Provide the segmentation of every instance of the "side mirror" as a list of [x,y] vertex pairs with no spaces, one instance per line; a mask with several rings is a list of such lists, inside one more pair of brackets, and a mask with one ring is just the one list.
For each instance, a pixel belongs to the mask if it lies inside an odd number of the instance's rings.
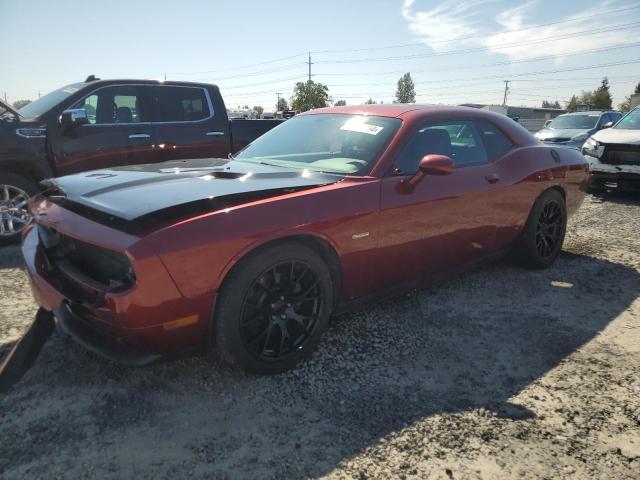
[[433,154],[428,154],[420,160],[418,172],[409,180],[402,180],[400,184],[405,193],[412,193],[414,190],[416,185],[421,182],[426,175],[448,175],[454,172],[455,168],[453,160],[449,157],[445,155]]
[[610,121],[608,122],[604,124],[603,124],[601,128],[604,129],[612,127],[614,124],[614,122]]
[[83,107],[79,109],[70,109],[63,111],[60,117],[60,122],[63,127],[76,126],[83,125],[89,123],[87,112]]
[[419,164],[419,170],[426,175],[447,175],[452,173],[455,169],[453,160],[448,156],[436,154],[429,154],[422,158]]

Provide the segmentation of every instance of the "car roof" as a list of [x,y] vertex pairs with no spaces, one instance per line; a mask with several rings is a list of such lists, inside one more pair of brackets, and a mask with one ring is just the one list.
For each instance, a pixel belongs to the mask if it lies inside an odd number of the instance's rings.
[[587,111],[574,112],[562,114],[562,116],[566,116],[585,115],[600,115],[606,113],[620,113],[614,110],[589,110]]
[[198,82],[180,81],[165,80],[143,79],[137,79],[126,78],[122,79],[98,79],[86,82],[80,82],[73,85],[78,86],[84,85],[86,87],[98,87],[110,85],[129,84],[158,85],[181,86],[216,87],[218,86],[211,84]]
[[407,116],[411,114],[420,113],[445,114],[469,114],[472,116],[484,116],[484,114],[491,115],[491,112],[471,107],[424,104],[379,104],[373,105],[363,104],[361,105],[353,105],[323,108],[311,110],[303,113],[302,115],[325,114],[349,114],[353,115],[357,114],[398,118]]

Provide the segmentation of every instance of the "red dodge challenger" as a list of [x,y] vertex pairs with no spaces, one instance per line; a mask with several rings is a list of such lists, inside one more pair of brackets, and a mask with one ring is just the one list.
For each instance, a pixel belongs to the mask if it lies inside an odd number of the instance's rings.
[[582,204],[589,168],[578,151],[543,145],[515,121],[494,113],[468,108],[397,104],[319,109],[296,117],[271,130],[232,158],[188,160],[99,170],[50,180],[47,191],[29,202],[35,221],[24,233],[23,251],[41,321],[54,323],[87,348],[117,361],[141,365],[193,350],[212,349],[226,361],[251,372],[274,373],[292,368],[317,347],[332,314],[391,289],[409,288],[422,281],[438,279],[512,251],[524,265],[540,269],[552,264],[562,248],[567,218]]

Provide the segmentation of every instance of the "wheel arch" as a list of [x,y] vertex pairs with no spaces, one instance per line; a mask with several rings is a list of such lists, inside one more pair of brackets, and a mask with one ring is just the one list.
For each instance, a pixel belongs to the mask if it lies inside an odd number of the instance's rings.
[[40,165],[40,162],[37,162],[22,158],[11,158],[0,160],[0,173],[4,173],[24,176],[27,179],[33,182],[37,185],[41,180],[54,176],[48,165]]
[[219,276],[217,294],[212,306],[209,320],[207,337],[205,343],[208,349],[212,347],[213,332],[216,314],[216,310],[218,306],[217,298],[224,286],[231,272],[236,268],[241,267],[242,262],[251,256],[259,254],[262,250],[275,244],[291,242],[298,243],[309,247],[316,251],[321,258],[327,263],[332,278],[334,298],[334,307],[338,301],[342,280],[342,266],[338,252],[333,242],[329,239],[317,233],[303,232],[299,232],[266,239],[252,244],[237,254],[225,267]]
[[220,274],[217,282],[219,286],[218,293],[223,287],[225,282],[233,270],[246,259],[250,256],[259,254],[260,251],[275,244],[292,242],[304,245],[314,250],[327,265],[331,275],[334,293],[334,304],[338,298],[342,281],[342,264],[335,244],[329,238],[314,232],[301,232],[297,233],[292,233],[262,240],[254,243],[244,249],[234,256],[228,263]]

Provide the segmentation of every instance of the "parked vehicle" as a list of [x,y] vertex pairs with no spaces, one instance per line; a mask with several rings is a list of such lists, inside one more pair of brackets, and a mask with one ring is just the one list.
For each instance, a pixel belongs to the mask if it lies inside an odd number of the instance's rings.
[[545,143],[572,148],[580,150],[586,139],[598,131],[612,126],[622,117],[622,113],[615,111],[586,111],[560,115],[552,120],[542,130],[538,131],[535,135],[538,139]]
[[619,121],[613,128],[597,132],[586,141],[582,148],[582,152],[590,166],[592,180],[591,189],[599,190],[609,186],[614,186],[621,190],[623,189],[634,190],[640,189],[640,107],[636,107]]
[[502,115],[471,108],[395,104],[337,107],[307,112],[266,133],[232,159],[201,159],[103,169],[50,180],[49,189],[29,202],[35,221],[25,232],[23,254],[42,321],[50,326],[55,316],[60,327],[83,345],[109,358],[140,365],[195,349],[214,349],[225,360],[251,372],[276,373],[293,367],[317,346],[332,314],[379,296],[381,292],[412,287],[421,282],[435,280],[513,251],[523,264],[536,269],[551,266],[562,248],[567,218],[583,201],[588,177],[587,165],[579,151],[542,145],[519,124]]
[[38,191],[38,182],[44,179],[99,168],[147,163],[186,158],[223,157],[242,148],[262,134],[280,123],[276,121],[229,121],[223,100],[217,87],[213,85],[183,82],[162,82],[146,80],[97,80],[90,76],[85,82],[68,85],[40,98],[17,111],[3,104],[0,110],[0,235],[0,244],[19,240],[21,231],[29,221],[25,200]]

